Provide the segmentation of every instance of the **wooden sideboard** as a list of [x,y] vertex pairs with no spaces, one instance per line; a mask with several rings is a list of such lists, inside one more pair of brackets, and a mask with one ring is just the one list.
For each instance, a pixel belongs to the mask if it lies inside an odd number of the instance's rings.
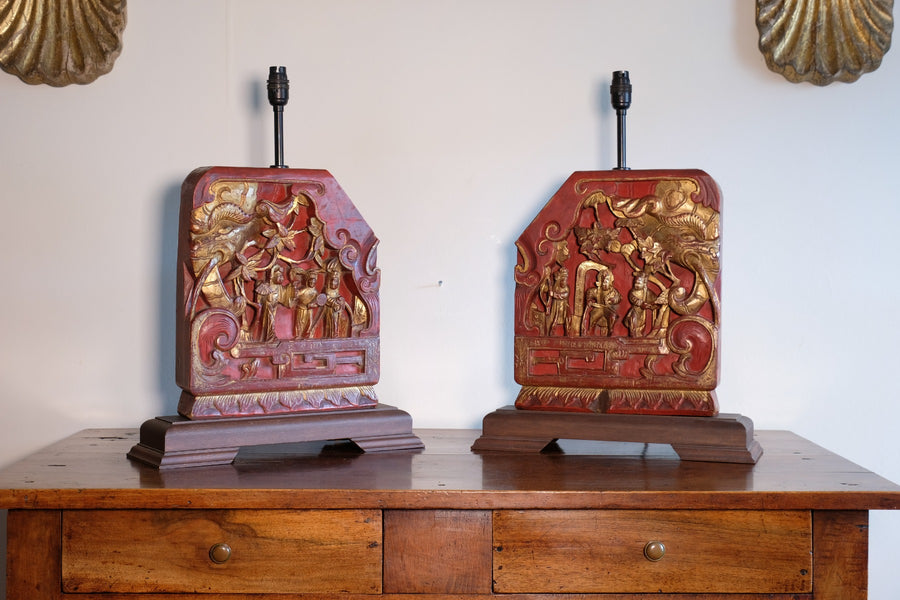
[[859,600],[867,597],[868,510],[900,508],[900,487],[787,431],[757,431],[764,453],[756,465],[680,461],[668,446],[563,441],[543,454],[477,454],[469,451],[478,430],[418,430],[425,451],[363,454],[349,443],[308,443],[243,449],[233,465],[156,471],[125,459],[137,439],[137,430],[85,430],[0,471],[0,508],[8,509],[7,595],[10,600],[171,600],[200,597],[210,600],[326,600],[408,600],[409,595],[458,600],[629,600],[665,598],[687,600]]

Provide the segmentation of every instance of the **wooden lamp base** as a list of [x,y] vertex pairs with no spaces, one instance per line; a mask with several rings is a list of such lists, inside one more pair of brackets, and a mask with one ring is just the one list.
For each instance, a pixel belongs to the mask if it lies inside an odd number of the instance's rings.
[[764,451],[753,435],[753,423],[748,417],[735,414],[722,414],[712,417],[614,414],[519,410],[511,405],[487,414],[483,420],[482,434],[470,448],[475,452],[538,452],[557,439],[568,439],[622,442],[669,443],[682,460],[755,464]]
[[140,429],[140,441],[127,453],[130,459],[161,469],[201,466],[226,465],[233,461],[241,447],[273,444],[344,439],[350,440],[366,452],[417,450],[424,448],[424,444],[412,432],[412,420],[409,414],[392,406],[381,404],[372,409],[335,411],[254,417],[191,420],[181,416],[162,416],[144,422]]

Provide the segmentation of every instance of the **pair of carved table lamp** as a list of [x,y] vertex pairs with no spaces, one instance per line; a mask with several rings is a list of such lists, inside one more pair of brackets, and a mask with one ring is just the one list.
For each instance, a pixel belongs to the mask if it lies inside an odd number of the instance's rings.
[[[176,415],[146,420],[129,458],[159,468],[230,464],[242,446],[348,438],[366,452],[421,449],[408,412],[379,403],[373,388],[380,376],[379,270],[376,264],[377,237],[328,171],[287,168],[283,163],[283,109],[289,98],[285,67],[271,67],[267,87],[275,118],[275,164],[270,168],[211,167],[194,170],[183,183],[179,228],[176,339],[176,381],[183,390]],[[716,183],[700,170],[631,171],[625,167],[624,117],[631,102],[631,85],[626,70],[614,73],[610,93],[618,118],[618,169],[573,173],[517,240],[518,262],[515,271],[515,379],[522,387],[514,406],[488,413],[473,451],[539,451],[557,438],[670,443],[682,459],[754,463],[762,452],[752,435],[752,421],[739,415],[719,415],[715,392],[719,372],[720,200]]]

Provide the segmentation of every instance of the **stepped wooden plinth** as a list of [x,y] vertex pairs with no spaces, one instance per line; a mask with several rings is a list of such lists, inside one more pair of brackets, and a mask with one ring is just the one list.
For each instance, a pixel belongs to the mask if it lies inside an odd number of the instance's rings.
[[722,414],[712,417],[607,414],[520,410],[508,405],[484,416],[482,434],[471,447],[474,452],[530,452],[537,453],[556,440],[563,439],[670,444],[682,460],[755,464],[764,450],[754,438],[752,420],[739,414]]
[[255,418],[232,418],[193,420],[180,416],[163,416],[144,422],[140,429],[140,441],[127,453],[130,459],[161,469],[231,464],[241,447],[287,443],[347,439],[359,446],[364,452],[407,451],[425,448],[420,439],[412,433],[412,420],[409,414],[392,406],[382,404],[372,409],[278,415]]

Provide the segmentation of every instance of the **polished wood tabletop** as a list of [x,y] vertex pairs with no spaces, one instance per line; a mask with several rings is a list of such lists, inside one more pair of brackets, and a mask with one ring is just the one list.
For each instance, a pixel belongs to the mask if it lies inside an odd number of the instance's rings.
[[666,445],[607,443],[564,440],[540,454],[474,453],[470,450],[479,430],[416,430],[426,449],[413,452],[363,453],[349,442],[309,443],[243,448],[232,465],[159,470],[130,461],[125,455],[138,439],[137,429],[89,429],[58,442],[0,471],[0,509],[146,508],[300,508],[311,506],[338,508],[507,508],[797,509],[860,510],[900,508],[900,486],[788,431],[758,431],[755,435],[765,452],[756,465],[683,461]]

